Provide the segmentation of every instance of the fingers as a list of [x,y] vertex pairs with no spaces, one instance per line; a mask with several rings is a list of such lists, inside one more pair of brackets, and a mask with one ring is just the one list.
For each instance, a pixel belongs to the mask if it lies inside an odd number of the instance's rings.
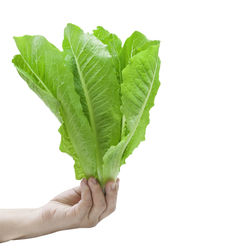
[[106,202],[104,194],[101,187],[97,181],[97,180],[93,178],[89,178],[88,183],[89,186],[91,191],[93,203],[92,206],[89,216],[89,220],[93,222],[94,224],[98,222],[99,218],[106,208]]
[[119,187],[119,180],[118,178],[116,182],[109,182],[107,183],[105,188],[106,192],[106,203],[107,205],[105,210],[101,216],[100,215],[100,220],[101,220],[109,215],[113,212],[114,212],[116,208],[117,196],[118,191]]
[[[97,180],[91,177],[89,180],[83,179],[80,186],[81,200],[75,206],[74,210],[76,213],[78,220],[78,224],[80,221],[80,225],[77,224],[76,227],[91,227],[95,226],[98,222],[112,213],[116,209],[117,194],[119,186],[119,180],[115,181],[117,182],[112,181],[108,182],[105,187],[106,195],[105,196],[101,187]],[[76,192],[79,190],[75,190]]]
[[81,218],[88,216],[93,204],[92,199],[91,192],[86,179],[83,179],[80,185],[81,199],[77,205],[76,209],[78,216],[79,214]]

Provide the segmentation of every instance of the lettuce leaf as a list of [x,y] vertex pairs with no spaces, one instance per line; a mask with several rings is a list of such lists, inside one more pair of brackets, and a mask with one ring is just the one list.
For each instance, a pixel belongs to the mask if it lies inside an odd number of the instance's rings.
[[93,33],[103,44],[107,45],[107,47],[112,57],[113,64],[115,68],[117,77],[119,82],[121,83],[122,81],[122,74],[121,76],[122,69],[121,64],[120,55],[122,48],[122,43],[120,39],[114,34],[110,33],[102,27],[100,26],[98,26],[96,30],[93,31]]
[[[69,137],[80,162],[81,168],[80,174],[76,174],[78,179],[84,172],[86,176],[96,176],[96,168],[95,147],[92,132],[87,119],[82,110],[79,97],[76,92],[74,86],[73,74],[71,72],[65,65],[63,52],[61,52],[43,37],[39,36],[26,36],[22,37],[16,37],[15,40],[17,46],[21,54],[14,57],[13,62],[21,76],[26,80],[28,84],[49,107],[52,111],[66,127]],[[66,133],[62,133],[62,141],[66,141]]]
[[63,43],[63,49],[72,59],[72,66],[79,95],[82,97],[82,108],[88,118],[93,134],[96,147],[96,154],[98,177],[101,182],[103,177],[103,157],[105,153],[112,145],[116,145],[120,139],[120,133],[121,119],[120,104],[119,85],[113,65],[111,56],[106,46],[93,35],[84,33],[80,28],[72,24],[68,24],[65,30],[65,37]]
[[106,180],[110,179],[113,175],[118,175],[121,166],[127,158],[145,137],[146,128],[149,122],[149,111],[154,104],[154,100],[160,84],[159,79],[159,75],[160,61],[158,55],[159,45],[154,45],[149,47],[145,50],[131,58],[130,62],[127,67],[123,71],[123,82],[121,86],[122,102],[122,111],[125,117],[128,133],[121,141],[118,145],[111,147],[104,157],[104,168],[106,172]]
[[127,39],[123,46],[121,41],[116,35],[111,33],[100,26],[91,34],[85,33],[78,27],[72,24],[68,24],[64,32],[63,51],[59,50],[42,36],[26,36],[14,38],[20,53],[14,57],[13,62],[19,74],[27,83],[30,88],[39,96],[55,115],[61,123],[59,130],[61,137],[60,150],[70,155],[75,161],[75,173],[76,179],[88,178],[92,176],[98,179],[102,186],[109,180],[116,178],[120,171],[120,167],[137,146],[145,139],[146,128],[149,122],[149,112],[152,106],[160,84],[159,79],[160,60],[158,54],[160,41],[150,41],[141,33],[136,31]]

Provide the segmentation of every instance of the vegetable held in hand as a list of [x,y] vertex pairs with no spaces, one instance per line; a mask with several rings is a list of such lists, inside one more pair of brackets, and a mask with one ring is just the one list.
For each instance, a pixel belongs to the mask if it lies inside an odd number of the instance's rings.
[[160,84],[159,75],[160,61],[158,55],[159,41],[150,41],[141,33],[135,32],[128,38],[123,46],[119,38],[99,26],[92,34],[86,33],[76,26],[69,23],[65,29],[63,45],[63,53],[41,36],[26,36],[14,38],[21,55],[14,56],[13,62],[18,72],[32,90],[45,102],[61,123],[59,130],[61,137],[60,150],[72,156],[75,162],[75,173],[77,179],[88,178],[92,176],[98,179],[103,186],[110,179],[116,179],[121,166],[127,158],[145,137],[146,128],[149,122],[149,110],[154,104],[154,99]]

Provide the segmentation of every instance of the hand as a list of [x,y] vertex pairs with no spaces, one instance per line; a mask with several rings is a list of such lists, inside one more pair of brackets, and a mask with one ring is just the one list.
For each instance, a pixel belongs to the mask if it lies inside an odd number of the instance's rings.
[[21,239],[35,237],[55,232],[61,230],[76,228],[86,228],[95,226],[99,221],[106,217],[114,211],[116,206],[117,194],[119,186],[119,179],[116,182],[112,181],[108,182],[105,187],[106,195],[104,195],[101,187],[94,178],[90,178],[87,182],[86,178],[82,180],[80,186],[67,191],[57,196],[44,206],[36,209],[0,209],[0,243],[10,240],[17,239]]
[[112,213],[116,209],[117,194],[119,186],[119,180],[115,181],[117,182],[112,181],[108,182],[105,187],[106,195],[104,195],[101,187],[97,181],[93,178],[89,178],[89,180],[83,179],[79,187],[74,188],[64,192],[60,194],[53,199],[47,204],[41,208],[41,213],[42,223],[49,226],[48,230],[52,232],[60,230],[75,228],[87,228],[95,226],[98,222],[106,217]]

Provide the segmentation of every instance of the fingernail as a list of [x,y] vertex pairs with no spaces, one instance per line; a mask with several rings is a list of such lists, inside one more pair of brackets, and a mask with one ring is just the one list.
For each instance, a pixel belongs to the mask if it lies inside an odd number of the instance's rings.
[[111,188],[113,191],[116,189],[116,183],[114,183],[116,182],[112,183]]
[[87,184],[87,180],[86,179],[82,179],[82,181],[86,184]]
[[94,185],[97,184],[97,180],[95,178],[91,178],[92,185],[93,183]]

